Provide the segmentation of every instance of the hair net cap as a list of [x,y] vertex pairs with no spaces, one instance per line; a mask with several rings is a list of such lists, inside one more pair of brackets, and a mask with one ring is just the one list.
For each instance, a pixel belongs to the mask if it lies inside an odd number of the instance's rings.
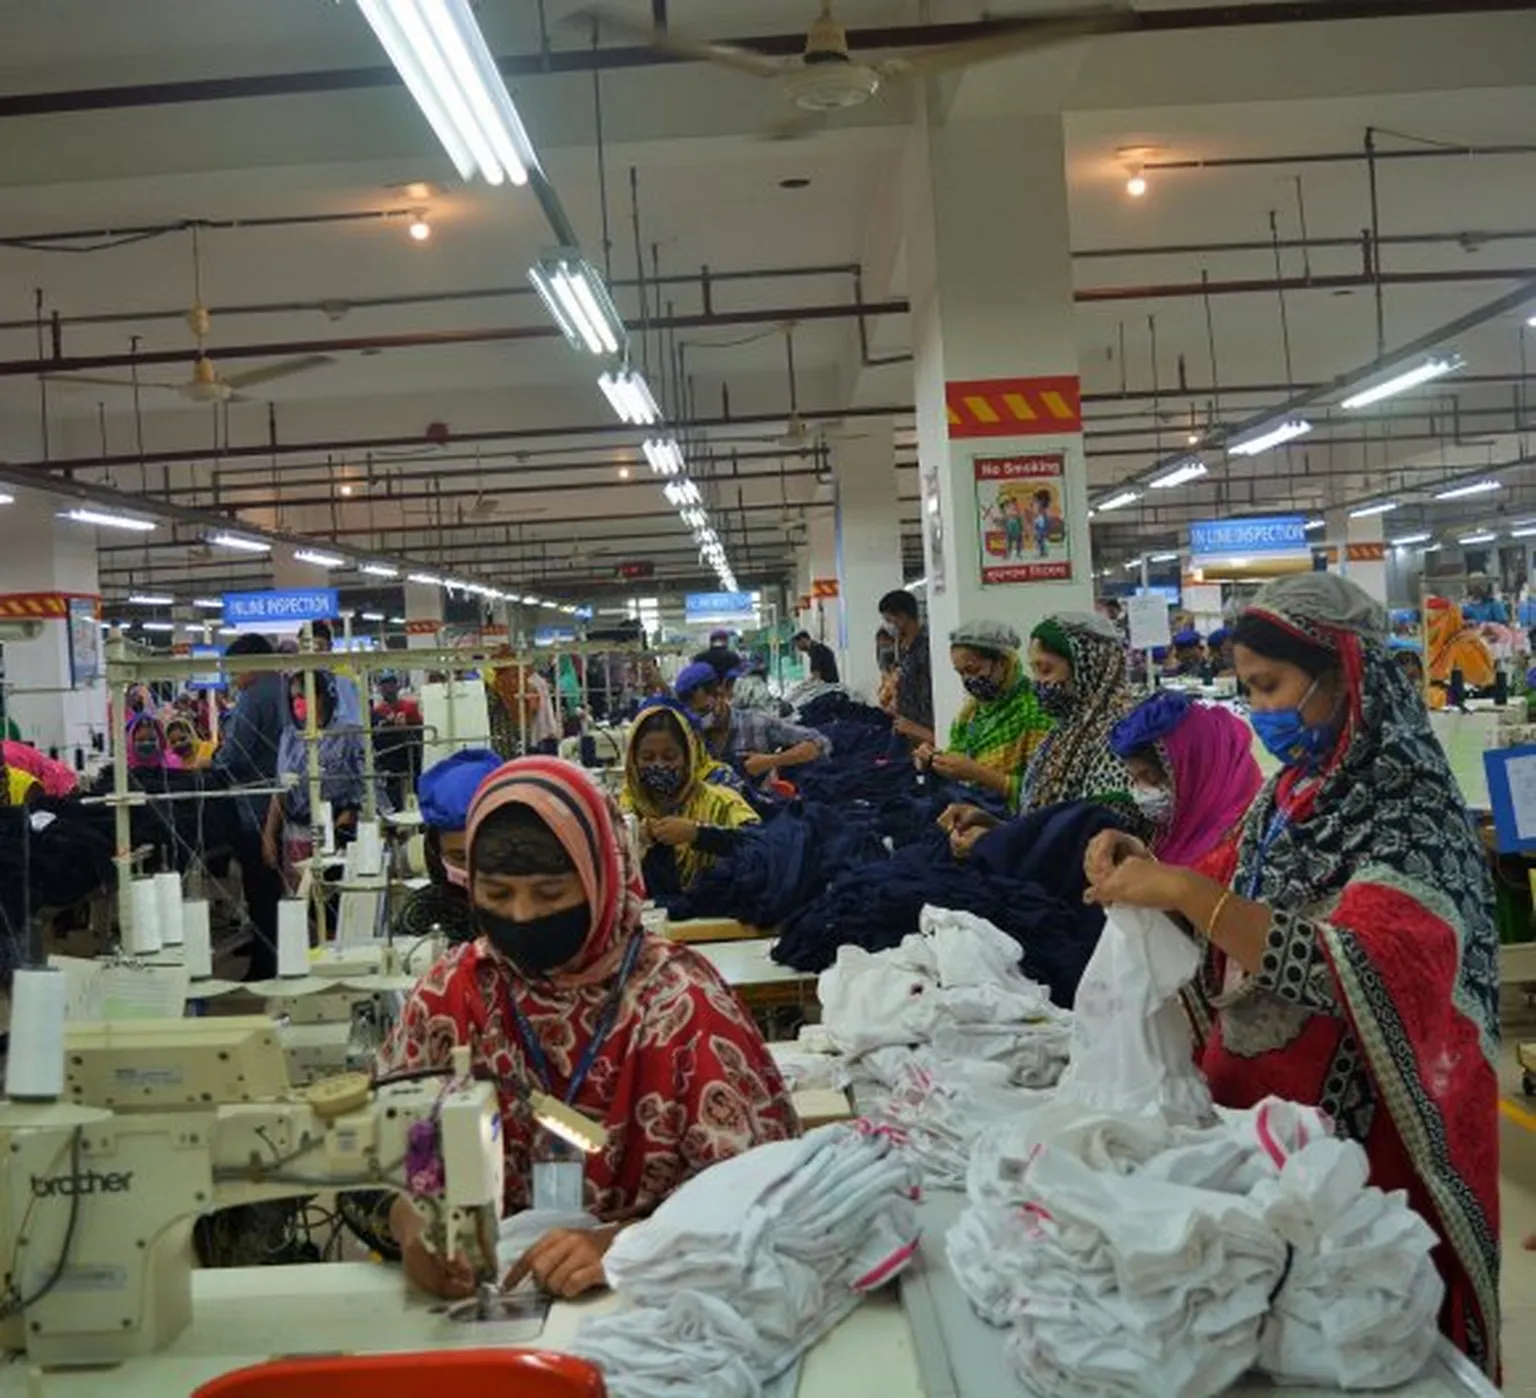
[[1014,652],[1020,648],[1022,641],[1016,629],[1005,622],[985,619],[964,622],[950,633],[950,646],[955,647],[968,647],[995,652]]
[[461,831],[466,828],[469,809],[476,791],[484,780],[504,764],[502,757],[487,749],[465,749],[435,764],[424,772],[418,782],[418,798],[424,824],[429,828],[447,831]]
[[1175,646],[1182,648],[1197,646],[1203,642],[1199,632],[1190,628],[1182,630],[1172,638]]
[[683,668],[674,685],[674,691],[679,699],[685,699],[699,689],[719,684],[723,677],[715,667],[705,662],[694,662]]

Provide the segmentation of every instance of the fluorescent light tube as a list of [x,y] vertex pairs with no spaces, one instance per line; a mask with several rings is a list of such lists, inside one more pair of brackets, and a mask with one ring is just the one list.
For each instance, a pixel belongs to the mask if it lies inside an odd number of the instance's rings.
[[310,549],[296,550],[293,556],[296,561],[327,569],[334,569],[346,566],[347,561],[343,556]]
[[1458,543],[1464,545],[1479,545],[1494,542],[1498,537],[1495,532],[1483,531],[1459,537]]
[[1356,392],[1342,402],[1341,407],[1346,410],[1358,409],[1396,395],[1451,372],[1463,366],[1464,361],[1458,354],[1431,356],[1420,364],[1379,383]]
[[674,476],[682,470],[684,463],[681,450],[675,439],[649,439],[643,443],[643,451],[652,469],[656,474],[664,476]]
[[564,335],[575,349],[597,355],[616,355],[626,338],[626,331],[600,275],[575,249],[548,255],[530,269],[529,278]]
[[1526,527],[1512,530],[1510,537],[1514,539],[1522,539],[1536,537],[1536,527]]
[[538,606],[538,599],[533,596],[523,596],[518,599],[521,605],[533,607]]
[[175,600],[173,596],[165,594],[141,593],[133,593],[128,598],[128,603],[145,606],[169,606],[174,605]]
[[223,607],[222,599],[214,598],[193,598],[192,607],[212,611],[221,611]]
[[389,623],[393,625],[403,625],[406,619],[402,616],[393,616],[388,618]]
[[15,497],[9,493],[0,492],[0,506],[9,505],[15,503]]
[[1304,530],[1307,532],[1314,532],[1326,528],[1326,521],[1321,518],[1312,518],[1305,521]]
[[364,563],[359,566],[359,571],[367,575],[382,578],[391,579],[398,578],[400,574],[398,569],[390,565],[381,563]]
[[207,541],[210,545],[250,553],[269,553],[272,545],[268,542],[228,533],[219,533],[209,537]]
[[85,507],[77,507],[61,513],[60,517],[78,523],[137,532],[150,532],[158,527],[156,522]]
[[476,170],[493,186],[508,181],[521,186],[539,165],[529,137],[483,36],[465,0],[358,0],[359,8],[464,180],[470,179]]
[[139,624],[142,630],[149,632],[166,633],[174,632],[175,624],[167,621],[146,621]]
[[419,572],[408,574],[407,582],[421,586],[428,587],[441,586],[443,581],[441,577],[433,574]]
[[1148,561],[1153,563],[1168,562],[1175,562],[1179,560],[1180,556],[1179,552],[1165,552],[1150,555]]
[[1106,512],[1118,509],[1131,504],[1142,498],[1142,494],[1139,490],[1129,489],[1120,492],[1101,502],[1096,508],[1101,512]]
[[1249,457],[1258,455],[1310,432],[1313,426],[1309,421],[1299,418],[1291,418],[1272,425],[1267,425],[1259,430],[1228,445],[1226,449],[1228,454]]
[[386,619],[383,613],[375,612],[364,612],[359,614],[361,620],[368,622],[382,622]]
[[694,505],[700,502],[701,496],[695,483],[686,476],[668,482],[664,490],[664,494],[669,503],[678,508],[687,505]]
[[[1429,542],[1433,538],[1433,534],[1429,532],[1418,532],[1391,539],[1390,542],[1392,546],[1401,548]],[[1531,532],[1536,533],[1536,529]]]
[[1128,561],[1122,565],[1126,571],[1135,571],[1140,569],[1143,563],[1143,558],[1137,557]]
[[609,403],[623,423],[638,426],[651,426],[659,420],[660,412],[643,374],[626,367],[618,372],[607,371],[600,375],[598,383]]
[[1176,465],[1169,471],[1148,482],[1151,489],[1169,489],[1184,485],[1208,474],[1208,469],[1204,462],[1197,459],[1190,459]]
[[1390,512],[1399,508],[1399,501],[1388,501],[1354,508],[1349,511],[1349,518],[1362,518],[1380,515]]
[[1443,490],[1435,493],[1432,498],[1437,501],[1453,500],[1496,491],[1503,488],[1500,481],[1492,479],[1484,479]]

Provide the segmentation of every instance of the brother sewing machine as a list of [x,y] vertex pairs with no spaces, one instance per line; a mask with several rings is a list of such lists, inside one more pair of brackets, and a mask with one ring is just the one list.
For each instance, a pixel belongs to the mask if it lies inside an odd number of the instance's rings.
[[161,1350],[190,1323],[192,1310],[191,1228],[198,1216],[218,1209],[329,1189],[382,1188],[410,1193],[427,1220],[429,1241],[442,1255],[467,1257],[487,1287],[495,1285],[497,1221],[503,1194],[503,1152],[495,1088],[469,1079],[466,1053],[452,1074],[371,1086],[363,1075],[350,1075],[292,1090],[275,1026],[263,1016],[72,1025],[67,1033],[65,1097],[55,1103],[0,1102],[0,1346],[45,1366],[112,1363]]

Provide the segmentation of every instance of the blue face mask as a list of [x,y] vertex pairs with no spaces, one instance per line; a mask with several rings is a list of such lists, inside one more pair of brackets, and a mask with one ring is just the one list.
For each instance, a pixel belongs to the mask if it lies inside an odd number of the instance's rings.
[[682,768],[656,764],[646,764],[639,767],[639,779],[642,786],[651,793],[663,797],[675,796],[683,787],[685,774]]
[[1333,722],[1307,723],[1302,712],[1316,690],[1318,681],[1314,681],[1298,706],[1279,710],[1250,712],[1250,723],[1270,754],[1286,766],[1316,767],[1331,751],[1338,737]]

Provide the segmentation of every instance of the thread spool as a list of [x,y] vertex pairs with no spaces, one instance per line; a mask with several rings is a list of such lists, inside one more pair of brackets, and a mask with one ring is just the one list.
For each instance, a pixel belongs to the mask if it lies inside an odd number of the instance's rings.
[[278,978],[300,978],[308,975],[309,965],[308,955],[309,949],[308,908],[306,900],[289,898],[280,901],[278,907]]
[[383,847],[380,827],[376,821],[360,821],[357,827],[356,850],[356,866],[358,874],[364,876],[375,876],[383,872]]
[[63,1093],[65,1072],[66,978],[62,972],[49,968],[24,968],[14,971],[9,1046],[5,1072],[5,1094],[12,1100],[55,1100]]
[[131,920],[129,926],[122,931],[125,948],[132,954],[143,955],[158,953],[162,948],[159,924],[159,902],[154,880],[150,878],[135,879],[131,885]]
[[157,906],[159,935],[164,946],[177,946],[183,943],[182,892],[180,875],[174,872],[161,872],[154,876]]
[[210,915],[209,904],[201,899],[184,903],[181,909],[185,967],[192,980],[209,979],[212,974]]

